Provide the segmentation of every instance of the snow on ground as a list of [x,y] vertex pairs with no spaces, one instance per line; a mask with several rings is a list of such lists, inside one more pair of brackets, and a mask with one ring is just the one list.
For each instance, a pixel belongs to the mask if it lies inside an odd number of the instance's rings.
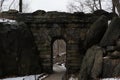
[[108,22],[108,25],[110,25],[111,21],[110,19]]
[[[103,79],[99,79],[102,80],[120,80],[120,79],[116,78],[107,78]],[[71,80],[78,80],[78,78],[73,76],[72,76],[68,79]]]
[[58,72],[65,72],[66,70],[65,64],[58,65],[57,63],[53,65],[53,71]]
[[59,56],[62,56],[66,54],[66,52],[62,52],[64,53],[60,53]]
[[120,80],[120,78],[106,78],[104,79],[100,79],[103,80]]
[[78,78],[74,75],[70,75],[72,76],[68,79],[71,80],[78,80]]
[[[39,78],[39,80],[41,80],[48,76],[47,74],[46,75],[40,74],[39,75],[30,75],[30,76],[24,76],[25,77],[5,78],[5,79],[0,79],[0,80],[34,80],[37,79],[38,80],[38,78]],[[42,75],[43,75],[43,76]],[[41,76],[41,77],[40,76]],[[40,77],[40,78],[39,77]]]

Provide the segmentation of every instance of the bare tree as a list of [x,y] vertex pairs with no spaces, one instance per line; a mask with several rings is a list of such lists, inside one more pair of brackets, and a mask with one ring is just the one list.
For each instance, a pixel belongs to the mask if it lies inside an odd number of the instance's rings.
[[15,1],[16,0],[13,0],[10,5],[9,7],[9,11],[11,7]]
[[112,12],[115,13],[116,13],[115,9],[115,5],[113,4],[113,0],[112,1]]
[[[0,12],[5,10],[16,9],[14,10],[19,10],[21,12],[29,12],[30,8],[29,7],[29,1],[27,0],[0,0]],[[4,3],[4,4],[3,5],[3,3]]]
[[98,0],[100,8],[101,10],[102,8],[101,0]]
[[[98,5],[98,1],[96,0],[85,0],[85,5],[90,8],[91,12],[95,12],[93,11],[100,9]],[[101,3],[99,3],[100,5],[101,7]]]
[[19,0],[19,12],[22,12],[23,6],[23,1],[21,0]]
[[76,0],[78,4],[77,6],[75,3],[72,2],[68,4],[70,5],[67,6],[68,11],[71,12],[77,11],[77,12],[81,11],[82,13],[84,10],[84,4],[80,1],[78,1]]
[[[29,12],[30,8],[29,9],[29,4],[30,4],[28,0],[24,1],[26,0],[16,0],[13,5],[12,8],[15,9],[19,10],[19,12],[24,12],[22,13],[26,12]],[[18,5],[19,5],[19,6],[18,7]]]
[[0,3],[0,13],[2,11],[2,7],[5,0],[1,0]]
[[73,0],[73,2],[71,3],[69,3],[68,7],[67,5],[68,10],[80,11],[84,11],[86,7],[89,11],[91,11],[92,12],[99,9],[102,9],[101,0]]
[[[75,8],[82,8],[83,13],[84,12],[94,12],[96,10],[100,10],[104,9],[105,10],[112,11],[112,0],[107,1],[109,0],[74,0],[70,1],[73,3],[69,3],[68,4],[67,8],[69,8],[68,11],[70,10],[75,10],[72,12],[74,12],[79,10],[81,13],[81,10],[77,9]],[[80,5],[77,4],[82,4],[82,6]],[[72,2],[72,1],[73,1],[74,2]],[[72,11],[70,11],[70,12],[71,12]]]
[[117,9],[119,15],[120,17],[120,1],[118,0],[112,0],[113,4]]

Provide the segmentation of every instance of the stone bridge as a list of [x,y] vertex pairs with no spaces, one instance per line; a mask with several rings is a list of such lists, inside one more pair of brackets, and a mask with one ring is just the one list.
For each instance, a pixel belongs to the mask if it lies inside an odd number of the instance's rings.
[[84,54],[85,50],[83,44],[84,39],[85,41],[86,33],[89,29],[91,24],[97,20],[101,15],[107,15],[109,19],[110,17],[112,15],[106,12],[96,13],[98,12],[91,14],[85,14],[81,12],[74,13],[56,12],[47,12],[39,10],[38,11],[31,13],[19,13],[15,11],[4,12],[0,14],[0,17],[4,18],[15,19],[15,20],[24,22],[30,30],[31,30],[34,37],[35,42],[37,46],[37,48],[39,52],[39,58],[40,58],[43,70],[45,72],[51,73],[53,70],[53,44],[55,40],[61,39],[65,41],[66,43],[66,56],[67,56],[66,60],[66,64],[67,72],[70,73],[78,72],[80,68],[81,64]]
[[35,38],[35,41],[37,46],[40,53],[40,57],[42,61],[43,70],[46,72],[52,72],[53,66],[53,44],[55,40],[60,39],[64,40],[66,43],[66,51],[67,55],[66,62],[66,66],[69,73],[79,71],[80,66],[82,59],[84,50],[83,49],[83,44],[82,44],[85,38],[86,32],[91,24],[92,22],[93,21],[88,19],[91,19],[89,15],[89,17],[85,17],[88,16],[82,13],[80,14],[82,15],[76,14],[61,13],[57,12],[49,12],[47,13],[41,13],[42,15],[37,14],[33,13],[33,17],[32,17],[31,21],[28,21],[28,20],[25,22],[30,28]]

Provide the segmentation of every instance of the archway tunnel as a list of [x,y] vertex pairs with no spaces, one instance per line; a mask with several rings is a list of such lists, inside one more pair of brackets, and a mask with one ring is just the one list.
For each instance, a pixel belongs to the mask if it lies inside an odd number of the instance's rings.
[[66,43],[64,39],[57,39],[53,41],[52,48],[52,59],[53,71],[56,72],[61,72],[66,71],[66,66],[65,68],[66,62],[66,53],[67,55],[66,50]]

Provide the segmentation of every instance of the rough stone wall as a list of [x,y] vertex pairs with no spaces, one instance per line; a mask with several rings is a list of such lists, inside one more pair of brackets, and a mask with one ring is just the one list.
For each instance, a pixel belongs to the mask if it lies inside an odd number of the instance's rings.
[[[36,44],[39,51],[39,56],[42,61],[41,61],[43,69],[43,71],[50,72],[50,73],[52,72],[53,60],[53,52],[52,48],[53,42],[57,39],[62,39],[66,41],[66,49],[67,57],[66,64],[67,70],[70,74],[71,73],[79,71],[84,53],[83,42],[86,36],[86,32],[87,32],[90,26],[100,15],[94,14],[75,13],[71,14],[72,13],[56,12],[47,12],[39,10],[33,13],[19,13],[13,12],[15,13],[9,12],[7,13],[5,12],[1,14],[0,13],[0,17],[4,17],[12,19],[16,19],[16,20],[25,22],[28,25],[31,30],[35,39]],[[105,13],[106,16],[109,13]],[[103,12],[102,15],[104,14]]]
[[19,76],[33,74],[41,73],[41,68],[43,67],[41,67],[39,59],[38,54],[34,41],[34,39],[31,32],[27,27],[25,24],[21,23],[14,22],[16,23],[2,22],[4,23],[0,23],[0,77],[4,77],[13,76]]
[[91,18],[84,14],[79,15],[73,14],[64,13],[52,12],[48,12],[50,13],[45,13],[41,15],[38,14],[33,16],[34,20],[35,21],[30,22],[26,22],[30,27],[32,31],[35,38],[38,49],[40,53],[40,57],[42,61],[43,65],[43,70],[47,72],[52,72],[53,60],[53,52],[52,48],[53,46],[53,42],[57,39],[62,39],[66,41],[66,51],[67,55],[66,66],[69,73],[71,73],[79,71],[79,70],[82,60],[84,53],[83,46],[82,44],[85,38],[87,30],[88,30],[92,22],[88,19],[92,19]]
[[[31,29],[36,40],[36,43],[38,47],[38,49],[40,52],[40,58],[41,58],[43,62],[42,62],[44,67],[43,68],[48,71],[48,70],[52,70],[52,64],[51,60],[52,62],[53,49],[52,51],[53,43],[56,39],[62,39],[66,41],[66,45],[67,49],[66,47],[67,51],[66,49],[67,57],[67,65],[66,65],[69,71],[70,70],[77,70],[80,66],[80,64],[79,64],[81,60],[80,59],[80,46],[83,47],[81,46],[83,45],[78,45],[82,42],[80,41],[81,39],[80,35],[84,34],[80,31],[86,31],[86,29],[82,29],[77,27],[75,28],[68,28],[68,25],[66,24],[60,24],[50,23],[52,24],[47,25],[49,24],[45,25],[46,24],[39,25],[41,24],[37,25],[35,25],[39,28],[36,29],[35,26],[31,26],[33,28]],[[41,28],[44,27],[46,28]],[[47,28],[50,27],[52,28]],[[62,28],[63,27],[65,28]]]

